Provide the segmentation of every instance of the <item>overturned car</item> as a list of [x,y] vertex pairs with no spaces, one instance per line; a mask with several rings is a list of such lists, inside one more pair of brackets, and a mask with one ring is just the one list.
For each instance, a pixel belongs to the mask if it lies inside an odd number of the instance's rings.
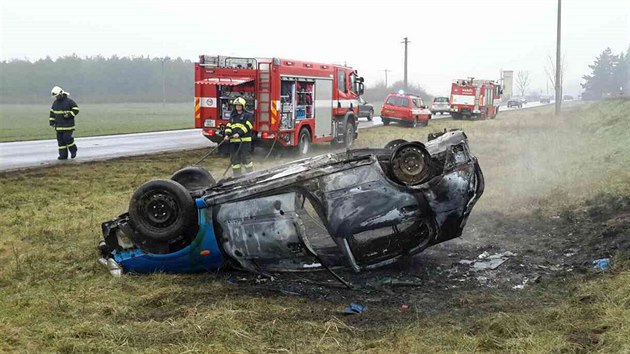
[[465,133],[458,130],[429,136],[429,143],[394,140],[381,149],[359,149],[308,158],[281,166],[215,182],[209,172],[199,167],[188,167],[177,172],[168,180],[153,180],[136,189],[130,201],[128,212],[102,224],[103,241],[99,243],[100,261],[114,275],[160,271],[178,273],[216,270],[230,266],[255,272],[298,271],[324,269],[346,266],[357,272],[385,265],[418,253],[430,246],[460,236],[471,211],[484,190],[484,179],[476,158],[470,152]]

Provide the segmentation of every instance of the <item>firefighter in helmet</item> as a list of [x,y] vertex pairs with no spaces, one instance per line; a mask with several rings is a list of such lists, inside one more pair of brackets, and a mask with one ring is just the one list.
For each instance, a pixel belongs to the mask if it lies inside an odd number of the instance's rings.
[[77,148],[72,135],[75,128],[75,117],[79,112],[79,108],[75,101],[69,98],[69,93],[64,91],[60,86],[54,86],[51,91],[51,96],[55,98],[50,110],[49,121],[49,125],[55,128],[58,145],[59,160],[66,160],[68,157],[69,150],[72,158],[76,158]]
[[230,147],[229,146],[231,165],[234,177],[242,175],[243,168],[246,173],[253,172],[253,163],[251,160],[251,150],[253,122],[253,114],[245,110],[246,101],[241,97],[237,97],[233,102],[234,108],[230,115],[230,120],[226,127],[224,141],[229,141]]

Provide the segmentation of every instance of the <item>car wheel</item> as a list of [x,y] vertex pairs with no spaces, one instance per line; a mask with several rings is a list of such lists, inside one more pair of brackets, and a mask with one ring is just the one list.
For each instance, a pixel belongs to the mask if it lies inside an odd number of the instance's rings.
[[390,120],[386,118],[382,118],[382,121],[383,125],[388,126],[390,124]]
[[309,153],[310,151],[311,139],[311,135],[308,129],[306,128],[302,128],[299,135],[298,142],[298,154],[301,155],[305,155]]
[[188,190],[180,184],[171,180],[152,180],[139,187],[133,194],[129,204],[130,225],[139,233],[155,241],[167,242],[179,237],[197,224],[197,212],[195,204]]
[[210,172],[205,169],[200,167],[193,166],[191,167],[186,167],[177,171],[172,175],[170,179],[180,184],[185,188],[190,191],[192,191],[209,188],[216,184],[215,180],[210,173]]
[[374,112],[373,110],[370,110],[368,115],[367,117],[368,121],[372,121],[373,120]]
[[412,143],[402,144],[395,148],[390,159],[390,164],[391,174],[394,180],[404,185],[415,185],[423,182],[430,176],[430,155],[422,143],[414,142]]
[[354,129],[354,125],[350,122],[346,123],[346,128],[344,136],[344,147],[347,148],[351,148],[353,144],[354,140],[355,131]]

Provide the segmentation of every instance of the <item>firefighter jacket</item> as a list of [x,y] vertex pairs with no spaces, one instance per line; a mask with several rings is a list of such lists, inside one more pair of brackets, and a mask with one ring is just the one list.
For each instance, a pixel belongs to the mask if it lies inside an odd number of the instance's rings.
[[57,131],[70,131],[75,129],[75,117],[79,112],[79,108],[75,102],[71,99],[65,95],[61,99],[57,99],[53,102],[52,107],[50,111],[49,122],[51,126],[54,126]]
[[230,142],[252,142],[253,118],[253,114],[244,110],[239,114],[236,110],[233,110],[230,115],[230,120],[226,127],[225,131],[225,135],[232,137],[231,136],[237,133],[239,134],[239,138],[231,138]]

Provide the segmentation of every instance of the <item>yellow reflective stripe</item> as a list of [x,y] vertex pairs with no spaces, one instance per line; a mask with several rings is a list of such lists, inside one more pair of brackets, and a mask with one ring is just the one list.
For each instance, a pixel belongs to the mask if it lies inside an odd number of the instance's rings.
[[56,130],[73,130],[76,128],[73,126],[69,127],[56,127]]
[[244,134],[248,132],[247,126],[246,128],[243,124],[237,123],[236,123],[232,125],[232,128],[238,128],[242,130]]
[[232,131],[232,129],[228,128],[226,130],[225,128],[225,133],[231,133]]
[[49,121],[55,121],[55,118],[49,118]]
[[68,147],[65,145],[61,146],[59,146],[59,150],[65,149]]
[[231,123],[227,122],[229,123],[225,126],[227,127],[231,127]]
[[232,169],[239,169],[241,168],[241,164],[234,164],[233,166],[232,164]]
[[246,164],[243,164],[243,167],[248,168],[253,167],[254,164],[252,163],[254,162],[250,162]]
[[73,142],[72,144],[67,145],[67,147],[71,147],[76,145],[77,144]]
[[73,107],[72,106],[72,110],[79,110],[79,107],[77,106]]
[[252,138],[250,137],[245,137],[241,138],[232,138],[231,137],[230,142],[251,142],[252,140]]
[[49,109],[51,110],[49,111],[54,113],[55,111],[53,109]]
[[52,112],[55,114],[63,114],[70,113],[74,114],[74,112],[70,110],[68,111],[55,111],[51,109],[51,113]]
[[249,128],[249,129],[253,129],[253,126],[250,121],[246,121],[246,123]]

